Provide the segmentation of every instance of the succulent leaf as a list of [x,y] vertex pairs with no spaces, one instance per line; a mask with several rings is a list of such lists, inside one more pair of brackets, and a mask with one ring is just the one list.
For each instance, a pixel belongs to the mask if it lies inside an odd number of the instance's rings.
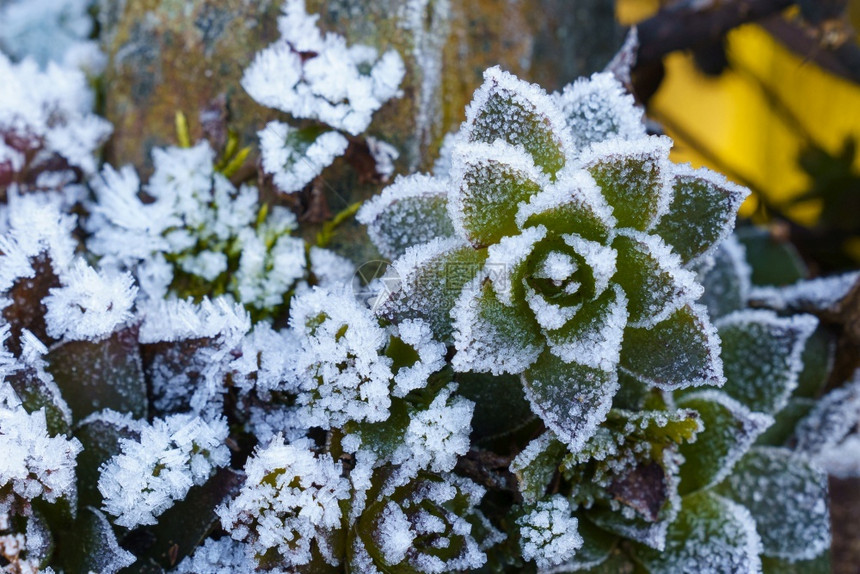
[[783,407],[798,384],[798,376],[803,367],[801,356],[808,339],[819,323],[812,315],[797,315],[787,318],[779,317],[773,312],[762,310],[744,310],[722,318],[716,323],[722,343],[722,356],[726,382],[722,390],[752,410],[773,414]]
[[548,351],[544,351],[535,363],[522,374],[526,395],[534,411],[571,451],[576,452],[583,446],[610,409],[612,398],[618,388],[616,371],[607,372],[576,363],[565,363]]
[[572,135],[576,149],[581,150],[592,144],[617,137],[626,140],[637,139],[645,136],[645,129],[642,119],[642,110],[636,107],[633,96],[627,93],[611,72],[594,73],[590,78],[581,78],[564,88],[561,93],[553,95],[566,120],[568,131]]
[[417,174],[407,177],[399,178],[380,195],[374,197],[362,206],[356,217],[359,222],[366,225],[369,237],[383,256],[393,259],[403,255],[407,248],[425,243],[439,237],[453,237],[454,231],[447,209],[448,180]]
[[452,363],[456,371],[490,372],[496,376],[505,373],[518,374],[533,364],[545,347],[538,326],[530,316],[521,312],[516,306],[508,306],[499,301],[495,291],[483,275],[479,275],[463,289],[452,311],[454,319],[454,340],[457,351]]
[[783,448],[767,447],[755,447],[738,464],[717,490],[725,496],[745,506],[750,512],[756,523],[764,554],[792,561],[814,559],[827,550],[830,544],[830,519],[828,503],[827,475],[806,457]]
[[723,382],[722,363],[720,358],[719,341],[716,331],[710,323],[705,308],[695,304],[687,304],[663,321],[649,328],[628,327],[625,331],[619,366],[637,379],[665,390],[672,390],[706,384],[719,385]]
[[730,472],[735,464],[747,451],[762,432],[772,424],[773,420],[770,416],[752,412],[742,404],[720,391],[710,390],[699,390],[682,397],[676,402],[679,407],[696,410],[701,418],[704,429],[693,443],[687,443],[681,446],[680,451],[688,463],[681,467],[679,492],[683,495],[705,489],[718,483]]
[[750,295],[752,270],[746,260],[745,247],[732,235],[725,240],[713,254],[713,264],[700,273],[700,281],[704,288],[704,293],[699,302],[707,307],[710,317],[714,320],[733,312],[746,308]]
[[452,180],[448,200],[448,209],[455,228],[459,234],[477,248],[484,247],[497,242],[503,237],[517,234],[516,217],[519,204],[525,201],[541,190],[547,179],[534,164],[530,155],[522,147],[515,147],[501,140],[497,140],[493,143],[462,143],[454,150]]
[[618,255],[618,269],[615,279],[623,288],[629,300],[628,307],[628,319],[631,326],[644,327],[653,326],[668,317],[684,305],[697,299],[702,293],[702,288],[697,282],[693,273],[681,267],[681,261],[659,237],[647,234],[622,230],[615,238],[612,244]]
[[590,173],[601,189],[605,198],[611,206],[619,227],[632,228],[643,231],[651,228],[667,210],[672,197],[671,183],[672,167],[668,159],[671,140],[663,137],[650,137],[628,142],[613,140],[593,145],[581,158],[582,165]]
[[636,552],[637,558],[651,574],[685,572],[705,572],[709,573],[730,572],[759,572],[761,568],[760,550],[761,541],[749,511],[739,504],[711,492],[706,491],[684,497],[679,515],[668,529],[666,547],[662,552],[647,548],[639,548]]
[[706,169],[695,170],[687,165],[676,167],[673,185],[673,198],[670,209],[652,230],[667,242],[686,264],[707,254],[731,232],[738,208],[749,193],[747,189],[728,182],[723,176]]
[[394,262],[387,277],[383,278],[384,288],[376,313],[390,320],[419,319],[426,321],[438,340],[448,341],[453,334],[450,313],[465,286],[481,272],[486,255],[486,251],[476,250],[456,239],[437,239],[429,243],[407,249],[403,257]]
[[511,463],[510,468],[517,478],[519,490],[525,503],[535,503],[546,494],[547,488],[567,453],[567,449],[564,443],[560,442],[551,431],[546,431],[527,445]]
[[484,83],[474,95],[472,103],[468,106],[462,135],[466,141],[491,144],[499,139],[515,146],[521,146],[534,160],[534,164],[549,176],[554,176],[565,164],[570,143],[563,117],[548,95],[538,86],[521,80],[495,66],[484,72]]

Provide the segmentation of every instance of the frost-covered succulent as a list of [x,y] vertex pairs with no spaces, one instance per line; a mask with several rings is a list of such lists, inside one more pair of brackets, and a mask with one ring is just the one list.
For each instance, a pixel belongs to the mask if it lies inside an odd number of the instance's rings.
[[[259,134],[263,170],[273,176],[274,183],[282,192],[291,193],[299,191],[346,151],[349,141],[341,131],[356,137],[367,129],[373,114],[388,100],[399,95],[399,86],[405,72],[403,61],[396,51],[390,50],[379,56],[374,48],[364,45],[348,46],[345,38],[332,32],[322,33],[315,24],[319,16],[307,14],[304,0],[286,0],[278,25],[281,36],[279,40],[258,54],[243,76],[242,85],[251,97],[261,104],[288,113],[297,119],[317,120],[320,124],[300,128],[278,121],[271,121]],[[398,156],[396,150],[383,142],[381,147],[370,137],[371,155],[378,165],[377,172],[386,177],[390,175],[389,158]]]
[[574,450],[583,445],[609,410],[620,373],[668,390],[723,382],[718,339],[704,308],[694,303],[703,292],[693,270],[732,229],[736,209],[747,192],[712,172],[673,165],[668,159],[670,139],[645,134],[632,100],[604,73],[553,96],[498,69],[490,69],[473,100],[453,148],[450,174],[404,178],[361,210],[359,217],[384,255],[395,258],[392,275],[399,283],[379,306],[379,314],[395,322],[414,317],[429,321],[437,336],[454,342],[453,368],[462,371],[521,374],[533,410]]

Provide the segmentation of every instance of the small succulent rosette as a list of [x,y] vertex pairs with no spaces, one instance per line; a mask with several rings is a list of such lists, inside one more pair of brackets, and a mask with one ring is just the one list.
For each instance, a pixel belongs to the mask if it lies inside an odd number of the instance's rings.
[[377,304],[377,313],[394,322],[417,317],[430,324],[438,338],[455,344],[454,368],[459,371],[520,374],[533,411],[574,451],[582,447],[605,417],[619,386],[619,371],[645,384],[667,390],[723,383],[718,337],[704,307],[695,302],[703,293],[694,270],[732,230],[736,211],[748,191],[707,170],[675,165],[668,160],[671,142],[667,137],[646,135],[638,108],[610,74],[598,74],[554,95],[493,67],[467,110],[467,119],[450,144],[451,156],[439,162],[441,174],[402,177],[358,213],[382,255],[392,257],[390,289]]

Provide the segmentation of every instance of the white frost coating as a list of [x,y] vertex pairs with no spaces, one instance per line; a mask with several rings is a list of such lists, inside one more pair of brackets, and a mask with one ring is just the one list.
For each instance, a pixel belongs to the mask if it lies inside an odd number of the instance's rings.
[[[87,247],[103,258],[101,262],[134,271],[138,279],[143,295],[156,300],[165,298],[177,272],[193,275],[208,282],[218,279],[225,273],[232,273],[232,280],[227,285],[229,293],[248,306],[265,309],[284,304],[286,295],[307,272],[303,241],[289,235],[297,226],[296,218],[288,209],[279,206],[272,208],[262,220],[258,189],[244,185],[237,188],[225,177],[214,170],[214,152],[205,140],[191,148],[154,149],[153,153],[154,173],[143,190],[133,168],[127,167],[118,172],[108,165],[93,183],[97,202],[89,206],[92,214],[86,224],[92,234]],[[143,201],[141,191],[152,197],[155,201]],[[238,261],[228,260],[227,253],[238,254]]]
[[0,455],[0,488],[7,488],[16,495],[28,501],[40,497],[51,504],[61,497],[75,497],[76,491],[75,459],[82,449],[81,443],[75,438],[68,439],[64,436],[49,436],[47,427],[46,414],[44,408],[29,414],[22,406],[5,401],[0,406]]
[[462,397],[451,397],[457,386],[453,384],[441,390],[426,410],[419,410],[412,413],[402,444],[392,457],[392,462],[408,468],[409,474],[413,476],[421,469],[429,469],[435,473],[449,472],[453,470],[459,456],[465,455],[470,446],[471,421],[475,403]]
[[405,343],[417,351],[418,359],[414,364],[399,369],[394,378],[394,387],[392,394],[396,397],[403,397],[411,391],[426,386],[429,375],[444,368],[446,349],[445,344],[435,340],[429,325],[423,321],[416,319],[407,319],[397,324],[397,335]]
[[830,392],[819,401],[812,410],[796,427],[795,434],[797,441],[796,450],[807,455],[831,475],[841,478],[860,477],[860,369],[846,384]]
[[582,208],[593,213],[600,222],[608,229],[613,229],[617,224],[612,208],[606,201],[599,187],[588,172],[574,167],[565,167],[559,173],[556,181],[531,197],[529,201],[521,204],[516,215],[516,223],[521,229],[529,217],[569,205]]
[[577,254],[583,258],[593,275],[595,293],[599,295],[607,288],[616,271],[617,253],[611,248],[572,233],[561,236],[566,244],[572,248]]
[[27,57],[35,59],[43,68],[50,62],[71,67],[84,64],[95,75],[101,72],[99,62],[105,56],[99,52],[97,41],[90,39],[93,30],[93,19],[88,11],[92,4],[92,0],[9,0],[0,5],[0,21],[3,25],[0,29],[0,52],[5,52],[18,61]]
[[[461,127],[461,136],[463,141],[473,142],[478,141],[475,136],[477,118],[492,98],[498,94],[504,94],[504,98],[510,102],[509,106],[519,106],[542,117],[556,144],[565,158],[572,157],[572,144],[563,115],[551,96],[539,85],[526,82],[503,70],[498,65],[483,71],[484,84],[474,93],[471,103],[466,107],[466,120]],[[507,127],[522,128],[520,117],[514,116],[505,119]],[[497,129],[506,127],[500,123],[492,127]],[[525,134],[516,134],[521,137]]]
[[388,419],[391,401],[390,392],[393,376],[391,368],[392,360],[382,353],[389,336],[368,309],[362,306],[348,293],[330,293],[321,289],[314,289],[293,299],[290,320],[291,327],[300,341],[301,349],[295,360],[296,383],[299,389],[296,401],[300,408],[297,414],[306,427],[339,428],[349,420],[379,422]]
[[835,311],[842,302],[860,283],[860,271],[856,271],[834,276],[799,281],[791,285],[781,287],[763,286],[754,286],[751,290],[749,297],[758,304],[778,310],[799,310],[811,312]]
[[646,135],[645,127],[643,123],[643,110],[636,105],[633,96],[627,93],[611,72],[594,73],[589,79],[581,78],[564,88],[562,92],[551,95],[565,117],[568,131],[572,138],[576,149],[581,150],[591,144],[609,139],[620,138],[624,140],[638,139]]
[[323,132],[311,142],[304,141],[305,136],[296,128],[282,122],[274,121],[268,123],[264,129],[258,132],[263,170],[273,176],[275,185],[284,193],[297,193],[316,177],[338,157],[344,153],[348,145],[348,140],[339,132]]
[[307,564],[311,559],[311,544],[316,541],[326,561],[333,565],[337,563],[328,546],[326,533],[341,526],[341,510],[338,502],[350,497],[350,483],[342,474],[342,465],[327,454],[317,456],[302,442],[286,445],[282,436],[277,435],[266,448],[258,448],[245,464],[246,482],[234,499],[216,509],[222,525],[235,540],[246,542],[250,551],[257,556],[273,549],[279,553],[288,567]]
[[105,141],[112,131],[111,125],[106,121],[92,114],[93,96],[84,74],[78,70],[64,68],[50,62],[43,72],[33,60],[27,59],[17,64],[12,62],[0,51],[0,76],[3,80],[0,90],[0,134],[5,135],[7,146],[13,141],[18,154],[34,154],[34,164],[45,163],[54,153],[63,158],[72,166],[80,168],[85,174],[93,174],[98,167],[94,152]]
[[[71,265],[76,244],[71,237],[75,226],[75,218],[60,212],[57,204],[40,202],[38,196],[27,195],[19,197],[7,212],[9,219],[9,231],[0,237],[0,292],[7,292],[18,279],[35,277],[34,260],[45,256],[50,263],[54,273],[59,275]],[[4,308],[11,303],[7,298],[0,298],[0,308]]]
[[446,208],[448,190],[451,184],[448,180],[421,174],[416,174],[406,177],[398,177],[393,184],[385,188],[380,195],[374,196],[363,205],[356,215],[356,220],[367,226],[368,236],[384,257],[394,258],[400,255],[406,248],[430,241],[438,237],[449,236],[452,232]]
[[520,235],[505,237],[495,244],[489,246],[487,250],[488,255],[484,268],[487,272],[492,283],[494,291],[501,302],[510,307],[514,304],[512,296],[512,276],[520,274],[520,268],[531,253],[537,243],[546,237],[547,231],[545,227],[541,225],[525,229]]
[[585,326],[573,336],[562,334],[548,334],[547,339],[553,354],[567,363],[577,363],[609,372],[615,369],[619,363],[624,331],[628,323],[627,299],[622,289],[616,285],[611,286],[615,293],[615,298],[603,314],[593,322]]
[[398,564],[406,559],[407,553],[412,546],[417,534],[411,530],[411,526],[406,515],[396,503],[390,501],[383,511],[379,524],[378,529],[381,548],[385,561],[390,564]]
[[548,499],[536,503],[528,513],[516,519],[516,523],[519,528],[520,544],[523,558],[529,561],[533,559],[540,570],[558,565],[567,560],[571,559],[584,542],[578,531],[578,521],[573,515],[567,499],[560,495],[554,495]]
[[448,194],[448,211],[456,232],[461,238],[468,239],[469,235],[466,228],[466,216],[473,203],[479,205],[502,204],[509,200],[510,189],[506,183],[507,179],[487,182],[488,173],[478,180],[485,189],[488,183],[494,186],[493,192],[486,196],[476,196],[470,186],[468,178],[476,172],[487,171],[492,166],[496,166],[503,171],[513,173],[515,178],[536,183],[541,190],[550,183],[547,177],[534,163],[532,156],[520,146],[514,146],[498,138],[491,144],[480,142],[467,142],[464,135],[463,141],[456,145],[452,156],[451,183]]
[[295,390],[288,384],[295,379],[293,370],[295,357],[299,349],[300,344],[293,331],[287,330],[275,331],[269,322],[261,321],[255,324],[252,331],[243,337],[240,347],[241,355],[230,363],[230,367],[233,372],[232,381],[235,386],[246,392],[253,388],[262,393],[277,390]]
[[[604,162],[626,158],[652,163],[662,181],[656,203],[648,205],[649,212],[641,215],[648,217],[650,224],[649,228],[657,224],[662,216],[669,211],[674,195],[672,187],[672,176],[676,166],[669,161],[669,153],[673,143],[671,139],[665,136],[650,136],[632,140],[622,140],[617,138],[595,143],[582,152],[578,161],[580,166],[587,168]],[[630,199],[642,203],[643,197],[631,197]]]
[[[576,315],[577,311],[581,308],[581,304],[563,306],[547,301],[545,297],[526,284],[524,288],[525,290],[525,299],[537,322],[544,331],[554,330],[562,328],[566,323]],[[579,288],[579,283],[568,283],[568,287]]]
[[333,33],[322,34],[316,26],[318,16],[306,14],[304,0],[287,0],[278,22],[281,39],[258,54],[243,76],[242,87],[260,104],[287,112],[297,118],[316,119],[356,136],[368,127],[372,116],[386,101],[399,95],[399,85],[405,73],[405,67],[398,53],[391,50],[379,57],[375,49],[363,45],[347,46],[345,38]]
[[56,339],[66,338],[70,340],[93,340],[109,334],[131,317],[131,311],[137,291],[129,274],[107,270],[97,271],[80,259],[61,277],[62,287],[50,289],[50,294],[43,301],[46,308],[45,318],[48,335]]
[[325,289],[334,290],[342,289],[348,286],[352,287],[355,276],[355,268],[352,261],[328,249],[312,246],[309,250],[311,272],[317,281],[317,285]]
[[140,328],[139,339],[142,344],[175,341],[193,338],[212,338],[222,336],[238,339],[251,329],[250,317],[243,307],[224,298],[220,297],[212,300],[204,299],[197,305],[189,300],[171,299],[146,303],[140,310],[143,320]]
[[741,403],[722,391],[713,389],[704,389],[685,394],[678,402],[678,406],[682,407],[690,401],[697,400],[713,402],[727,409],[732,417],[741,424],[737,431],[737,435],[734,439],[734,449],[724,455],[719,471],[712,476],[710,481],[705,487],[716,485],[729,475],[737,462],[745,455],[756,440],[764,431],[774,424],[774,419],[771,415],[752,411]]
[[652,280],[644,285],[646,293],[628,294],[632,299],[635,295],[642,301],[650,300],[650,304],[643,311],[641,321],[631,322],[631,326],[649,328],[665,320],[682,307],[700,298],[704,291],[695,273],[683,267],[680,257],[659,236],[628,229],[618,230],[618,234],[632,240],[639,251],[651,260],[644,264],[649,267],[653,260],[659,270]]
[[[536,361],[544,347],[543,342],[527,342],[523,340],[511,340],[510,333],[500,333],[498,325],[492,324],[481,316],[483,295],[483,284],[488,278],[485,270],[464,286],[450,314],[453,321],[453,339],[457,352],[452,360],[453,369],[458,372],[487,372],[497,375],[508,373],[521,373]],[[512,328],[516,326],[507,325]]]
[[229,432],[225,419],[215,419],[207,422],[197,416],[182,414],[154,420],[152,425],[142,426],[139,440],[120,439],[121,452],[102,465],[98,488],[104,498],[103,507],[105,512],[114,516],[116,524],[129,528],[157,523],[156,518],[177,501],[183,499],[193,485],[201,485],[220,467],[229,463],[230,453],[224,442]]
[[266,222],[254,229],[247,228],[240,231],[237,237],[242,249],[238,268],[234,276],[235,290],[240,301],[262,309],[271,308],[284,304],[291,287],[306,274],[306,266],[305,245],[303,239],[287,235],[295,226],[294,214],[284,207],[277,206],[272,209]]
[[173,572],[175,574],[252,574],[257,571],[257,566],[252,558],[251,553],[245,544],[232,540],[228,535],[216,540],[209,538],[189,556],[182,560]]

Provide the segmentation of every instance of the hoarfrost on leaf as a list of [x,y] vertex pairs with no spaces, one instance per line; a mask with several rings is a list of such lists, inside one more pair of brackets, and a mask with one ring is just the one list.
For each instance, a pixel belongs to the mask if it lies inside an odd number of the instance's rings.
[[306,13],[304,0],[286,0],[278,25],[281,35],[279,40],[258,54],[252,64],[246,69],[242,81],[243,88],[260,104],[286,112],[297,118],[315,119],[356,136],[368,127],[372,116],[385,102],[399,94],[399,85],[405,73],[405,67],[398,53],[391,50],[379,56],[374,48],[362,45],[348,46],[344,37],[330,32],[323,35],[316,26],[317,17]]
[[757,447],[752,449],[735,467],[724,483],[718,489],[721,493],[747,508],[755,521],[765,555],[782,558],[791,561],[814,559],[830,547],[830,518],[827,492],[828,488],[827,476],[806,457],[783,448],[769,447]]
[[50,289],[50,295],[43,300],[46,310],[45,318],[47,325],[47,332],[52,338],[75,340],[95,339],[109,334],[131,317],[131,311],[137,291],[129,274],[109,270],[97,271],[80,259],[61,277],[62,287]]
[[564,88],[561,93],[552,95],[565,118],[568,132],[572,136],[574,145],[577,150],[583,150],[593,143],[615,138],[626,140],[637,139],[646,136],[642,116],[642,110],[636,106],[633,96],[625,92],[623,87],[610,72],[594,73],[590,78],[581,78]]
[[297,193],[315,178],[338,157],[343,154],[349,143],[343,135],[333,131],[318,133],[312,129],[301,130],[282,122],[272,121],[259,134],[262,166],[265,172],[274,176],[274,183],[283,193]]
[[539,569],[543,570],[560,564],[572,558],[584,542],[578,531],[578,521],[573,515],[567,499],[560,495],[554,495],[531,506],[526,513],[516,519],[516,523],[519,528],[520,546],[523,558],[530,561],[534,560]]
[[246,482],[236,497],[216,510],[223,526],[235,540],[245,542],[252,553],[259,557],[274,549],[288,567],[310,563],[312,547],[314,543],[330,564],[338,563],[327,547],[326,534],[341,526],[341,510],[339,502],[350,497],[350,482],[343,477],[341,463],[334,461],[328,453],[317,456],[302,444],[285,444],[283,436],[277,436],[264,448],[258,448],[245,464]]
[[104,499],[103,505],[104,511],[115,517],[114,523],[129,528],[157,523],[156,517],[172,506],[178,500],[182,500],[192,486],[203,484],[217,469],[229,463],[229,450],[224,443],[228,433],[227,422],[222,419],[206,421],[196,416],[182,414],[154,420],[152,424],[141,427],[140,440],[120,439],[121,452],[102,466],[98,487]]

